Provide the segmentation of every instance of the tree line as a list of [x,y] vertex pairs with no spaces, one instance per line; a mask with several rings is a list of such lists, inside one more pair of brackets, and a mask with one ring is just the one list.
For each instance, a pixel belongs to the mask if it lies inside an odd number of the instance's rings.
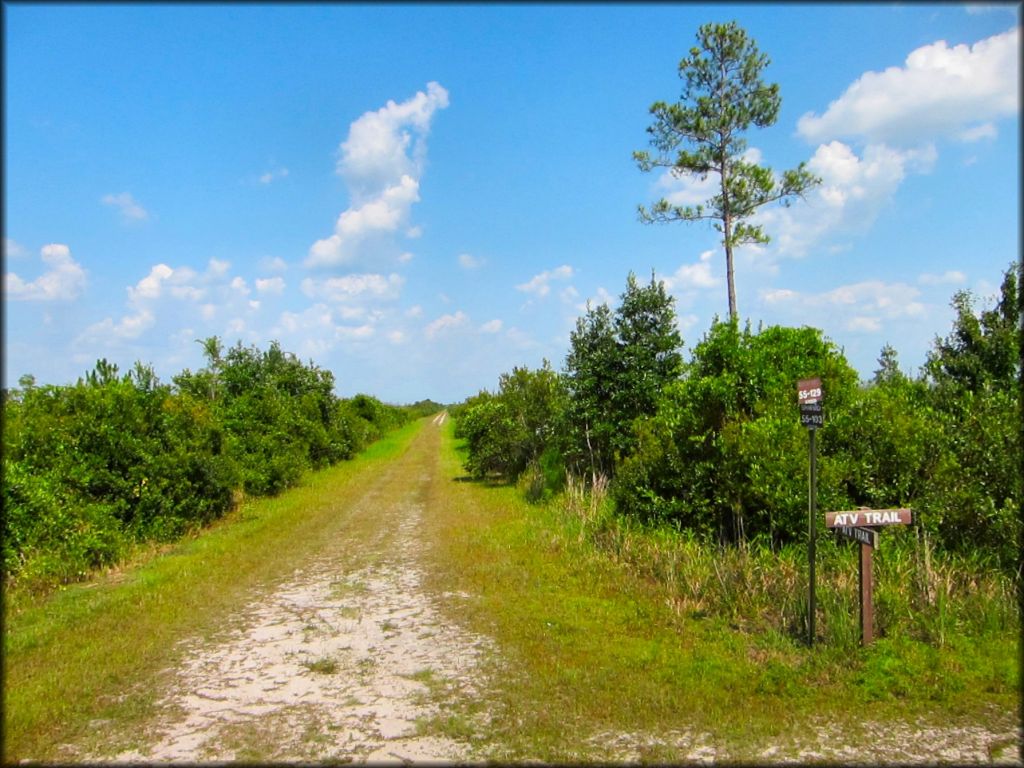
[[895,349],[885,346],[871,381],[862,382],[839,348],[816,328],[752,327],[716,319],[684,360],[672,299],[654,278],[644,286],[631,273],[617,309],[591,305],[577,321],[562,370],[516,368],[500,377],[496,391],[481,391],[453,410],[457,433],[467,444],[466,468],[474,477],[520,482],[533,499],[557,492],[568,475],[610,482],[610,498],[617,513],[647,524],[669,526],[723,546],[759,539],[774,548],[806,537],[808,438],[799,421],[795,386],[799,379],[820,376],[824,391],[825,422],[818,435],[819,509],[913,507],[917,526],[948,551],[982,551],[998,566],[1013,574],[1019,566],[1021,488],[1020,323],[1022,304],[1014,265],[1005,273],[996,305],[978,312],[970,292],[957,292],[952,303],[957,315],[948,336],[935,339],[921,372],[913,377],[900,370]]
[[318,469],[352,457],[384,433],[437,406],[427,400],[408,408],[393,407],[365,394],[346,399],[335,397],[333,374],[282,350],[276,341],[264,350],[238,343],[226,351],[217,337],[202,341],[207,366],[194,372],[187,369],[162,384],[151,367],[139,363],[122,375],[117,366],[102,359],[73,386],[37,386],[32,376],[22,376],[19,388],[4,391],[3,515],[3,566],[6,579],[21,579],[44,585],[81,579],[90,569],[116,562],[133,542],[170,541],[225,514],[243,496],[270,496],[298,483],[304,471]]

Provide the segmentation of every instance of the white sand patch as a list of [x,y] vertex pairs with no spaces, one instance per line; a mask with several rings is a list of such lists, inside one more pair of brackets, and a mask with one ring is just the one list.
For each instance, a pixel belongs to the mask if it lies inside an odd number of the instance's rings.
[[[778,743],[766,746],[752,757],[759,764],[803,764],[811,762],[846,764],[976,764],[1021,765],[1022,728],[963,726],[936,727],[920,721],[915,724],[900,722],[887,723],[867,721],[859,724],[856,731],[834,724],[822,723],[812,724],[798,732],[788,730]],[[586,757],[621,763],[640,763],[652,753],[667,757],[669,761],[701,764],[752,759],[735,753],[715,740],[711,733],[680,730],[658,734],[638,732],[603,732],[586,739]]]

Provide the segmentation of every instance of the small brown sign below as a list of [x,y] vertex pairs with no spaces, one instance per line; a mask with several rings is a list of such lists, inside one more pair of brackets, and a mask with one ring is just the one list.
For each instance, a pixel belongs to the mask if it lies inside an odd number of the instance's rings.
[[873,526],[908,525],[912,523],[912,511],[908,508],[901,508],[897,509],[863,509],[847,511],[825,512],[826,524],[827,528]]
[[879,534],[876,530],[869,528],[841,526],[833,529],[838,533],[845,537],[874,548],[878,548]]

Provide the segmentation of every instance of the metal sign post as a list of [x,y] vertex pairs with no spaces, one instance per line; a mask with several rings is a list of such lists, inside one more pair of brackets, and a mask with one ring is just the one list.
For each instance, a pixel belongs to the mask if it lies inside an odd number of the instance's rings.
[[816,599],[815,591],[816,497],[817,493],[816,460],[816,446],[815,435],[817,428],[823,425],[823,411],[822,407],[823,393],[820,377],[798,381],[797,390],[801,424],[809,429],[809,463],[810,467],[809,490],[808,543],[809,578],[808,611],[808,645],[813,646],[815,635]]
[[809,618],[808,641],[809,646],[813,646],[816,632],[815,626],[816,618],[816,573],[816,497],[817,493],[816,460],[816,429],[811,427],[809,437],[809,460],[810,464],[809,497],[808,551],[809,567],[809,579],[808,614]]

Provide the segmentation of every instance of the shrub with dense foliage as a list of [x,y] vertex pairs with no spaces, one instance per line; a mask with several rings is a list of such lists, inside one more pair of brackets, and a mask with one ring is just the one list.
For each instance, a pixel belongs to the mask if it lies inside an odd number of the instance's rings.
[[528,466],[537,464],[548,446],[554,443],[558,423],[555,417],[564,410],[565,391],[561,379],[545,360],[542,368],[535,371],[518,367],[500,377],[498,394],[482,391],[467,401],[457,421],[457,435],[466,439],[470,449],[467,468],[473,477],[480,478],[495,474],[511,479],[518,477]]
[[[801,531],[800,521],[806,518],[806,482],[807,438],[796,417],[795,388],[797,379],[820,375],[830,411],[844,409],[856,390],[857,375],[838,350],[815,329],[770,327],[756,334],[748,327],[741,332],[733,322],[716,322],[693,352],[686,375],[664,389],[652,414],[635,422],[638,449],[624,461],[611,489],[619,510],[643,519],[656,519],[732,542],[763,533],[778,541]],[[827,445],[831,422],[822,430],[821,443]]]
[[276,342],[266,352],[239,344],[224,353],[218,338],[203,341],[209,365],[196,373],[187,370],[173,378],[173,385],[161,384],[150,367],[137,363],[132,371],[120,376],[117,367],[104,360],[72,386],[36,386],[31,376],[22,377],[21,387],[4,393],[3,519],[3,564],[5,576],[45,584],[82,578],[91,568],[116,562],[133,542],[148,540],[169,541],[220,516],[230,508],[239,489],[250,495],[274,494],[298,482],[303,472],[346,459],[409,418],[407,412],[362,394],[344,401],[333,394],[333,375],[282,351]]
[[[453,412],[468,446],[467,468],[477,477],[494,472],[514,481],[536,459],[558,457],[573,474],[594,480],[607,475],[616,513],[649,524],[663,524],[704,540],[727,544],[758,539],[775,548],[806,536],[808,437],[797,416],[796,381],[819,375],[825,392],[825,425],[817,432],[819,509],[910,506],[915,512],[915,526],[943,550],[984,557],[1010,574],[1018,570],[1021,539],[1022,467],[1020,378],[1022,297],[1011,265],[994,306],[976,313],[974,296],[962,291],[952,299],[957,315],[950,335],[936,339],[922,374],[914,379],[899,370],[895,349],[884,347],[873,380],[862,383],[839,349],[817,329],[770,326],[756,331],[717,319],[684,363],[671,301],[660,284],[639,287],[631,274],[619,308],[589,307],[576,324],[562,377],[546,372],[545,386],[565,396],[532,399],[529,423],[547,425],[530,433],[529,450],[521,427],[524,406],[503,383],[497,394],[481,393]],[[893,531],[892,536],[913,536],[913,531]]]

